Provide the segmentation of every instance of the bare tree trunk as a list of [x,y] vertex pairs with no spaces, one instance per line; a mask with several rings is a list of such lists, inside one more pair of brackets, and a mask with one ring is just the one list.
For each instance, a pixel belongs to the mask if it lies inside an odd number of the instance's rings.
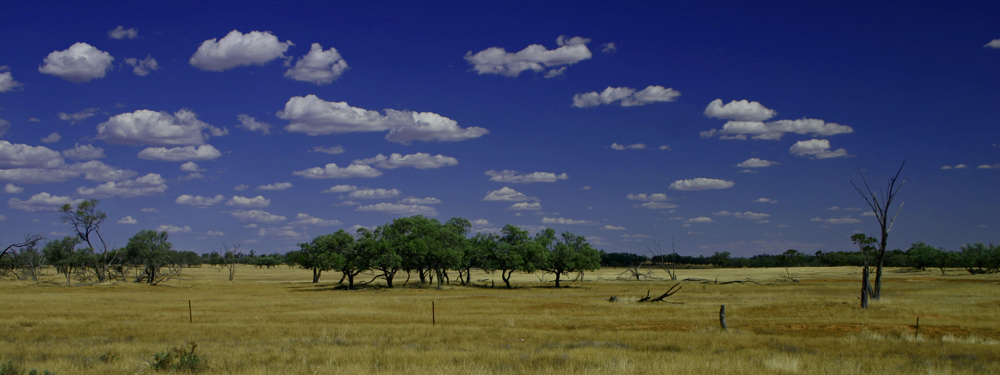
[[869,301],[869,294],[870,290],[869,279],[869,266],[867,260],[863,267],[862,287],[861,296],[861,309],[868,309]]

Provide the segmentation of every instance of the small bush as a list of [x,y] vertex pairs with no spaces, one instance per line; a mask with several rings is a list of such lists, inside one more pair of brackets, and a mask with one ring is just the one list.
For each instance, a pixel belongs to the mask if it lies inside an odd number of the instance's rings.
[[102,362],[107,363],[111,363],[117,360],[119,357],[118,353],[117,353],[113,351],[107,351],[99,356],[98,359]]
[[[0,375],[24,375],[25,371],[20,365],[13,362],[13,361],[9,361],[0,365]],[[26,373],[29,375],[55,375],[55,373],[47,370],[40,372],[36,369],[32,369]]]
[[195,352],[197,347],[197,343],[191,343],[186,346],[176,347],[163,352],[155,353],[153,359],[150,363],[151,368],[158,371],[181,371],[194,373],[200,370],[204,367],[204,362]]

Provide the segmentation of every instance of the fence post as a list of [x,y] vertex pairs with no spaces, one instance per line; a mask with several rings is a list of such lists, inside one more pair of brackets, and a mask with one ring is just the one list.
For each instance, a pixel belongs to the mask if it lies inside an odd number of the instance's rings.
[[728,329],[725,315],[725,305],[721,305],[720,311],[719,314],[719,319],[721,327],[724,331]]
[[189,323],[193,323],[193,315],[192,304],[191,300],[188,301],[189,307]]

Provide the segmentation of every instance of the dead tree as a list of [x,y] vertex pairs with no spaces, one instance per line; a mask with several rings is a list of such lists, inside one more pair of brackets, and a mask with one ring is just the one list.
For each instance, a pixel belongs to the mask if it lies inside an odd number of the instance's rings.
[[678,283],[667,289],[669,290],[658,297],[652,299],[649,293],[649,290],[647,290],[647,295],[644,297],[639,299],[637,302],[663,302],[665,298],[669,297],[677,293],[681,288],[680,283]]
[[889,232],[902,207],[903,201],[896,207],[895,202],[899,191],[906,180],[899,180],[902,169],[906,165],[903,161],[894,176],[890,178],[884,191],[876,191],[871,187],[862,170],[858,167],[857,172],[861,178],[864,190],[852,181],[851,184],[864,199],[873,213],[879,225],[879,231],[878,246],[875,250],[875,266],[876,272],[873,292],[871,296],[873,300],[880,300],[884,260]]

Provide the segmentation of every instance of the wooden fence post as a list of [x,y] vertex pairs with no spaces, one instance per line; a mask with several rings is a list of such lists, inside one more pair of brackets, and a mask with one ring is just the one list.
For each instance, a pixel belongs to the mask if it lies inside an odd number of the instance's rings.
[[191,300],[189,300],[189,323],[193,323],[193,315],[192,304]]
[[719,319],[721,327],[724,330],[728,330],[725,314],[725,305],[721,305],[720,311],[719,314]]

